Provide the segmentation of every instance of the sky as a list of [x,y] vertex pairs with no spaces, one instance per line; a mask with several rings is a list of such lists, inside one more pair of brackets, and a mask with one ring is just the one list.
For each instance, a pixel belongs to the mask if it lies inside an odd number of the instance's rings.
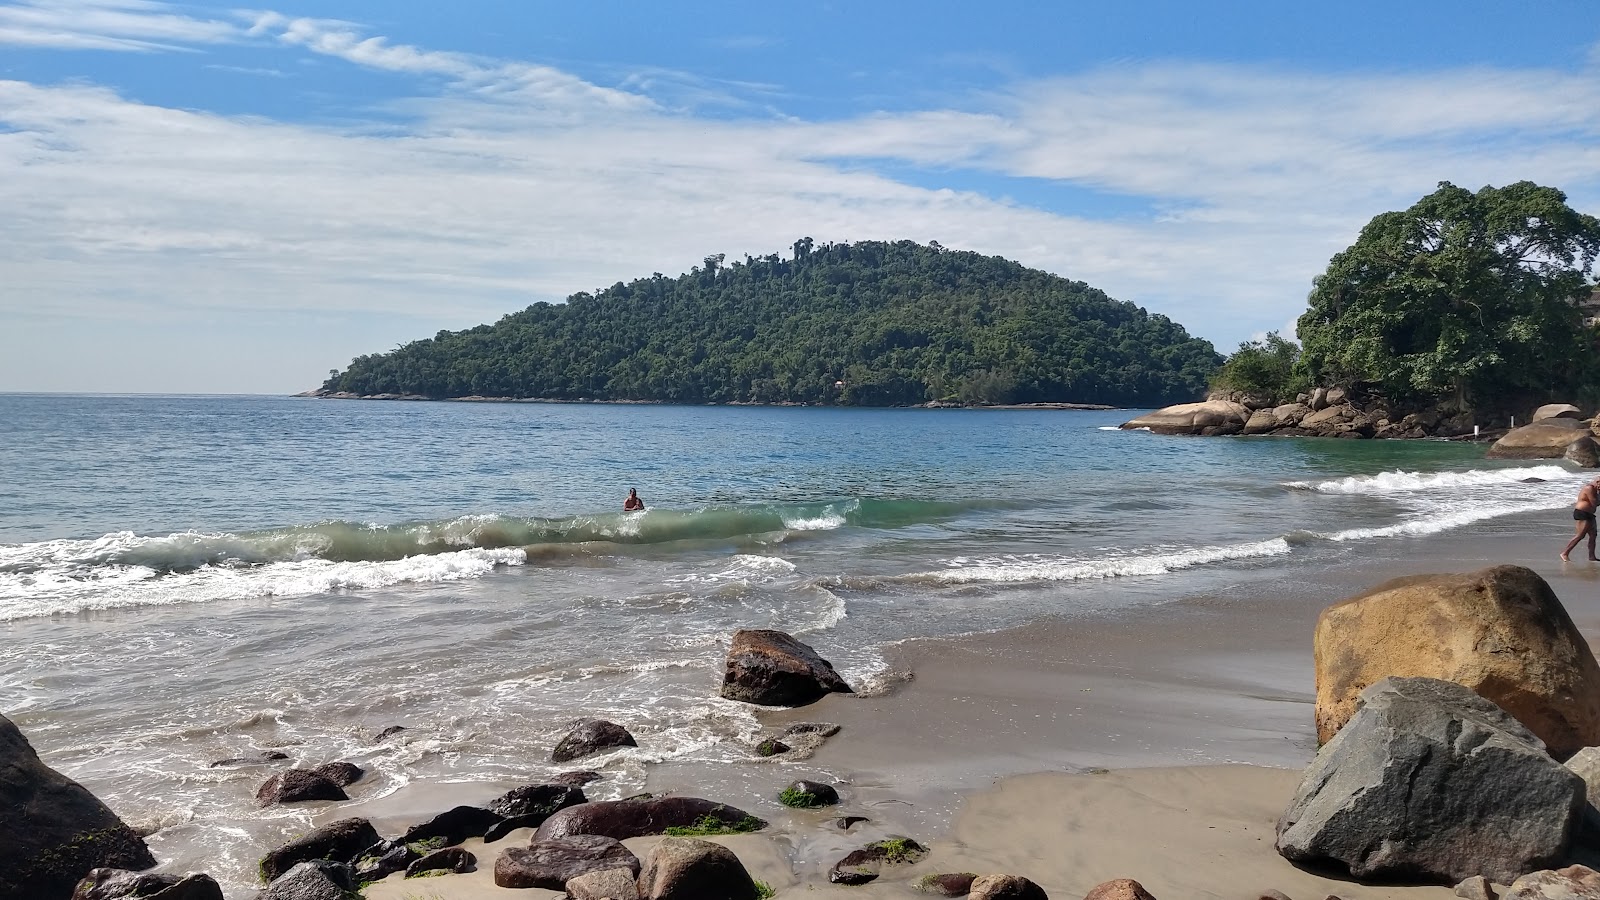
[[1565,190],[1573,207],[1600,215],[1600,1],[1417,0],[1026,2],[549,2],[285,0],[263,8],[147,0],[0,0],[0,391],[290,393],[314,387],[353,357],[656,272],[677,275],[711,255],[786,253],[793,241],[913,240],[1004,256],[1090,285],[1174,319],[1225,352],[1270,330],[1291,331],[1314,278],[1374,214],[1407,207],[1445,180],[1473,189],[1528,179]]

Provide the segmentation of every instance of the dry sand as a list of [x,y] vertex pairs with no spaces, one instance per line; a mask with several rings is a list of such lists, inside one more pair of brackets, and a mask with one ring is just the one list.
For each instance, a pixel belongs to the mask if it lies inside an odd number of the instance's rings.
[[[1528,565],[1548,579],[1591,642],[1600,634],[1600,565],[1555,560],[1568,523],[1555,513],[1486,522],[1457,533],[1352,548],[1348,562],[1286,580],[1282,569],[1236,569],[1186,597],[1161,598],[1114,618],[1052,620],[1011,631],[901,645],[893,662],[916,676],[888,696],[828,698],[808,708],[764,715],[774,730],[798,721],[836,721],[844,730],[807,761],[713,768],[668,762],[651,768],[648,789],[720,799],[772,820],[761,834],[715,839],[734,848],[754,876],[778,889],[778,895],[912,896],[911,879],[931,872],[1006,872],[1031,877],[1056,898],[1076,898],[1111,877],[1135,877],[1158,898],[1253,898],[1271,887],[1299,900],[1451,897],[1449,888],[1364,886],[1299,870],[1273,850],[1273,826],[1315,750],[1312,710],[1311,629],[1320,608],[1390,577],[1433,571],[1464,571],[1504,562]],[[405,881],[396,876],[367,889],[373,900],[561,896],[558,892],[496,889],[491,872],[499,850],[527,840],[522,832],[486,849],[473,841],[480,868],[476,873]],[[827,883],[828,865],[863,842],[903,834],[932,846],[930,857],[913,866],[890,869],[874,884],[851,888]],[[771,801],[779,788],[798,776],[838,783],[845,803],[828,811],[789,811]],[[872,819],[845,834],[830,821],[842,812]],[[643,858],[654,838],[626,842]]]

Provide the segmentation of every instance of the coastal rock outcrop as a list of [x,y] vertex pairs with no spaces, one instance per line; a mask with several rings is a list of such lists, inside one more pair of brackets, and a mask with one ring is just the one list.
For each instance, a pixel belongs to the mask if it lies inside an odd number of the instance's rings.
[[832,665],[808,645],[781,631],[762,629],[739,629],[733,636],[727,656],[721,694],[724,698],[761,705],[790,707],[807,705],[832,692],[853,693],[852,689],[838,674]]
[[225,900],[219,884],[207,874],[192,873],[181,877],[177,875],[133,872],[114,868],[96,868],[78,883],[71,896],[71,900],[122,900],[127,897],[142,900]]
[[1025,877],[1005,874],[991,874],[979,876],[973,880],[968,894],[969,900],[1049,900],[1046,892],[1039,886]]
[[640,900],[757,900],[758,892],[754,881],[733,851],[719,844],[697,839],[668,837],[654,846],[638,880]]
[[658,798],[590,802],[558,811],[540,825],[533,839],[537,843],[579,835],[599,835],[618,840],[665,833],[668,827],[690,827],[708,820],[737,831],[752,831],[764,827],[766,823],[735,807],[699,798],[673,796]]
[[1548,756],[1538,738],[1505,711],[1459,684],[1430,678],[1385,678],[1362,692],[1357,713],[1317,754],[1277,827],[1277,850],[1299,864],[1341,864],[1356,878],[1455,883],[1475,874],[1503,884],[1552,863],[1565,852],[1578,824],[1583,797],[1583,780]]
[[1600,442],[1590,435],[1581,435],[1570,443],[1563,451],[1562,458],[1582,468],[1595,468],[1600,467]]
[[1600,665],[1548,584],[1533,571],[1519,566],[1499,566],[1472,573],[1410,576],[1385,582],[1368,592],[1330,606],[1321,613],[1315,630],[1316,720],[1319,742],[1327,742],[1352,717],[1361,691],[1386,676],[1412,676],[1443,679],[1463,685],[1499,705],[1545,742],[1553,756],[1563,759],[1586,746],[1600,745]]
[[348,818],[324,825],[270,852],[261,860],[259,868],[263,879],[273,881],[300,863],[315,860],[331,860],[348,863],[356,859],[357,855],[382,842],[382,837],[366,818]]
[[496,860],[494,871],[495,885],[505,888],[542,888],[552,890],[563,890],[567,881],[586,873],[621,868],[636,877],[641,867],[639,859],[616,839],[600,835],[574,834],[569,836],[542,840],[537,838],[526,848],[507,848]]
[[1582,411],[1577,407],[1571,404],[1553,403],[1539,407],[1532,415],[1529,423],[1538,423],[1545,420],[1562,418],[1578,420],[1583,419]]
[[1200,434],[1207,428],[1235,426],[1242,430],[1252,415],[1252,410],[1241,403],[1224,400],[1209,400],[1200,402],[1169,406],[1126,422],[1121,427],[1125,429],[1146,428],[1157,434],[1182,435]]
[[0,898],[64,898],[70,896],[78,882],[93,868],[138,870],[154,866],[156,861],[141,838],[86,788],[44,764],[19,729],[7,718],[0,716],[0,841]]
[[1573,865],[1557,870],[1543,870],[1522,876],[1510,885],[1502,900],[1600,900],[1600,872],[1583,865]]
[[1592,436],[1586,422],[1570,418],[1550,418],[1513,429],[1497,440],[1488,450],[1486,456],[1492,459],[1541,459],[1562,457],[1569,445],[1579,438]]
[[617,747],[638,747],[633,735],[620,725],[602,719],[586,719],[577,724],[558,743],[552,753],[552,761],[559,764]]
[[352,870],[346,864],[322,860],[301,862],[278,878],[272,881],[262,893],[258,895],[257,900],[360,900]]
[[257,803],[262,807],[278,804],[321,800],[342,801],[349,799],[342,785],[324,775],[312,770],[292,769],[269,777],[257,790],[255,795]]

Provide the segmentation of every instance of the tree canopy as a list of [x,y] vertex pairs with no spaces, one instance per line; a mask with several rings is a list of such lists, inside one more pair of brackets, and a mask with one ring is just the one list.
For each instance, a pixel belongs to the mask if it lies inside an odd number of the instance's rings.
[[1332,259],[1325,273],[1317,278],[1297,330],[1303,345],[1302,370],[1325,383],[1370,383],[1394,397],[1434,397],[1450,395],[1468,403],[1491,405],[1509,398],[1556,394],[1576,396],[1594,388],[1595,330],[1584,325],[1578,301],[1589,296],[1589,274],[1600,251],[1600,219],[1572,210],[1561,191],[1525,181],[1502,187],[1485,187],[1474,193],[1446,182],[1405,211],[1379,214],[1364,227],[1355,243]]
[[391,393],[443,398],[478,395],[515,398],[900,405],[947,399],[971,402],[1081,402],[1156,406],[1198,397],[1221,360],[1209,342],[1190,336],[1181,325],[1088,286],[1004,259],[907,241],[817,244],[807,237],[793,244],[793,257],[750,257],[728,264],[720,253],[675,279],[656,275],[573,296],[562,304],[536,303],[495,323],[415,341],[388,353],[361,356],[328,379],[323,389],[368,395]]

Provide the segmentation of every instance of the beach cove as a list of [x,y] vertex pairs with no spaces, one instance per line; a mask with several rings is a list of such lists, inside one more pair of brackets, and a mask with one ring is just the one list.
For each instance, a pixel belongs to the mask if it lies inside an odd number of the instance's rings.
[[[21,427],[6,462],[64,469],[36,472],[0,524],[0,594],[9,637],[0,704],[50,764],[84,783],[129,821],[158,827],[149,840],[163,871],[211,871],[231,896],[249,896],[256,858],[292,835],[340,817],[366,816],[385,834],[557,771],[547,754],[571,719],[594,714],[627,724],[641,745],[581,761],[606,776],[587,789],[592,799],[670,792],[725,801],[770,820],[771,830],[728,839],[755,876],[779,889],[899,895],[924,871],[1005,871],[1033,878],[1054,896],[1078,896],[1106,878],[1136,877],[1157,896],[1238,896],[1273,887],[1293,896],[1446,896],[1444,889],[1377,889],[1312,878],[1271,851],[1271,827],[1316,745],[1311,713],[1310,629],[1322,607],[1395,575],[1526,564],[1548,579],[1587,637],[1600,633],[1600,567],[1555,561],[1580,474],[1554,463],[1485,463],[1481,448],[1414,442],[1191,441],[1115,430],[1122,413],[712,409],[314,403],[260,398],[5,398]],[[715,698],[727,636],[743,626],[785,628],[819,649],[860,692],[789,712],[759,712]],[[256,810],[249,798],[270,768],[209,766],[272,748],[310,765],[344,758],[368,769],[347,802]],[[903,833],[932,848],[924,862],[859,889],[827,885],[826,868],[864,839]],[[483,885],[497,851],[488,847],[475,874],[369,887],[368,896],[545,896]],[[806,761],[762,761],[750,750],[756,738],[808,720],[844,726]],[[801,776],[838,784],[845,803],[827,813],[788,812],[776,792]],[[636,523],[610,511],[633,485],[652,506]],[[847,834],[828,824],[839,813],[872,818]],[[82,437],[103,435],[95,460]]]

